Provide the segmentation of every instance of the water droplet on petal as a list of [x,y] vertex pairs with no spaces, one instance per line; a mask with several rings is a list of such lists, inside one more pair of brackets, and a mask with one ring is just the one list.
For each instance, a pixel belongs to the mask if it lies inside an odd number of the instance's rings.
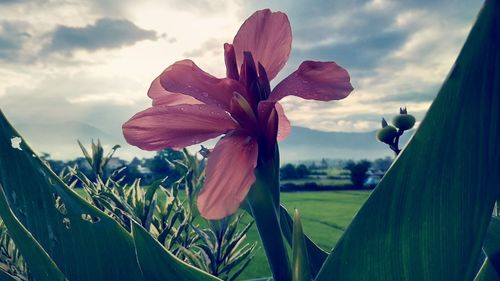
[[202,92],[202,95],[207,98],[209,97],[209,94],[206,92]]

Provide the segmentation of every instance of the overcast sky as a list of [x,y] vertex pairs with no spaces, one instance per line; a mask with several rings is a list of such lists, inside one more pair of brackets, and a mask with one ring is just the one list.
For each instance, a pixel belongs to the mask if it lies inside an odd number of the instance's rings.
[[0,107],[14,124],[29,123],[59,123],[63,121],[74,121],[89,124],[121,139],[121,123],[151,104],[145,93],[151,81],[164,69],[175,61],[186,58],[192,59],[205,70],[220,77],[225,73],[222,49],[223,42],[231,42],[240,25],[253,11],[267,7],[287,13],[291,22],[294,39],[290,59],[277,81],[297,68],[302,60],[333,60],[349,70],[355,91],[344,101],[327,103],[304,101],[297,98],[287,98],[282,102],[293,125],[329,131],[370,131],[378,128],[382,116],[389,117],[397,113],[400,106],[407,106],[409,111],[421,119],[454,61],[482,4],[482,0],[405,0],[269,1],[165,0],[161,1],[103,0],[0,0]]

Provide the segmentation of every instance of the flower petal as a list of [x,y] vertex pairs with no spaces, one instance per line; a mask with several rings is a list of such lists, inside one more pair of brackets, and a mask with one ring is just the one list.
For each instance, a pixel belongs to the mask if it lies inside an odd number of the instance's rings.
[[256,139],[240,134],[234,134],[222,138],[217,144],[209,156],[206,171],[206,180],[203,188],[197,200],[197,205],[200,212],[204,218],[213,220],[217,219],[221,219],[236,212],[241,203],[245,198],[251,186],[255,181],[254,170],[257,164],[258,147]]
[[280,141],[284,140],[289,134],[291,130],[291,127],[290,122],[286,116],[284,112],[284,110],[280,103],[276,102],[275,107],[276,110],[278,115],[278,127],[277,140]]
[[259,122],[260,126],[268,126],[269,120],[272,116],[271,115],[274,108],[277,114],[278,120],[277,137],[278,141],[282,141],[290,134],[291,128],[290,122],[286,116],[283,107],[278,102],[265,100],[258,103],[258,108]]
[[152,104],[153,106],[162,105],[168,105],[173,106],[171,105],[188,104],[199,104],[203,103],[199,101],[190,96],[184,95],[185,94],[174,93],[167,91],[161,86],[160,81],[160,77],[156,77],[158,78],[154,79],[148,91],[148,96],[153,100]]
[[295,72],[291,74],[277,85],[273,90],[268,100],[271,101],[277,101],[286,96],[293,95],[308,99],[323,101],[338,100],[346,97],[352,92],[353,88],[350,82],[350,77],[348,72],[334,62],[326,62],[304,61]]
[[236,58],[239,66],[243,64],[243,52],[248,51],[252,53],[256,66],[259,62],[265,67],[269,79],[272,80],[284,66],[288,59],[291,50],[292,34],[290,24],[286,14],[279,12],[272,12],[268,9],[264,9],[256,12],[247,19],[242,25],[234,38],[233,43],[236,54]]
[[239,80],[239,76],[237,63],[235,53],[234,46],[231,44],[225,43],[224,46],[224,57],[226,68],[226,77],[231,79],[238,80]]
[[188,95],[208,105],[214,105],[226,110],[229,109],[229,103],[232,96],[233,92],[243,93],[244,89],[238,81],[227,78],[219,79],[203,71],[191,60],[183,60],[175,63],[166,69],[160,76],[160,82],[164,89],[170,92],[178,93]]
[[149,150],[160,150],[166,148],[178,149],[205,141],[209,139],[214,138],[240,126],[225,112],[216,107],[208,105],[183,105],[173,106],[155,106],[138,113],[135,115],[123,125],[123,130],[124,136],[127,142],[142,149]]

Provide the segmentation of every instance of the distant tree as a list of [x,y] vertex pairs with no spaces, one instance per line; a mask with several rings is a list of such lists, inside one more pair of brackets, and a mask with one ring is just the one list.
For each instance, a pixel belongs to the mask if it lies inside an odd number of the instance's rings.
[[183,158],[182,152],[169,149],[165,149],[157,152],[155,156],[151,159],[146,159],[144,165],[145,167],[149,168],[151,172],[154,179],[165,178],[163,177],[171,176],[175,173],[179,173],[172,167],[172,162]]
[[319,169],[319,168],[316,163],[317,162],[313,161],[312,162],[308,167],[309,170],[315,170]]
[[123,176],[125,176],[125,180],[128,184],[129,183],[133,182],[135,179],[140,178],[143,180],[145,178],[143,174],[141,173],[140,169],[142,162],[136,157],[134,157],[132,161],[126,165],[126,169],[123,172]]
[[307,166],[303,164],[299,164],[296,168],[295,167],[296,173],[297,178],[304,178],[309,175],[310,175],[310,171],[307,167]]
[[297,172],[295,166],[292,164],[286,164],[280,168],[280,175],[281,179],[293,179],[297,178]]
[[380,158],[375,160],[372,165],[372,168],[376,170],[387,171],[392,163],[393,159],[391,157],[388,157],[384,158]]
[[64,161],[58,160],[54,160],[52,159],[50,154],[48,153],[42,152],[40,156],[39,156],[41,160],[45,162],[51,169],[51,170],[55,172],[53,173],[60,174],[62,170],[66,167],[66,163]]
[[322,158],[320,167],[323,169],[325,169],[329,168],[328,161],[324,158]]
[[351,181],[355,187],[357,187],[361,188],[366,180],[367,178],[367,172],[371,165],[371,162],[366,160],[362,160],[357,162],[351,161],[349,161],[345,167],[345,169],[349,170],[351,174],[350,176],[351,180]]

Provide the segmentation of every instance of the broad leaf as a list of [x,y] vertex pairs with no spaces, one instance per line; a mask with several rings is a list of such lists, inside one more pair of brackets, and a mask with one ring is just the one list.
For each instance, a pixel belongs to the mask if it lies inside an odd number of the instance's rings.
[[474,281],[500,281],[500,278],[492,264],[490,262],[488,258],[486,258]]
[[500,164],[500,0],[487,0],[453,68],[428,112],[412,139],[371,195],[337,244],[318,275],[317,280],[355,281],[364,280],[408,280],[472,280],[476,274],[475,269],[496,196],[499,190],[498,177]]
[[[3,187],[11,209],[19,220],[50,256],[67,278],[72,281],[79,280],[99,281],[124,280],[144,280],[136,258],[132,236],[115,221],[87,202],[68,187],[39,159],[0,113],[0,183]],[[11,233],[16,241],[15,234]]]
[[500,273],[500,217],[492,217],[487,232],[483,245],[483,249],[488,258],[488,261],[493,267],[496,270],[497,274]]
[[[9,234],[12,238],[21,252],[25,260],[29,267],[31,274],[39,281],[61,281],[65,280],[65,277],[48,255],[32,236],[17,219],[9,207],[7,201],[6,197],[0,184],[0,215],[7,228]],[[0,280],[16,280],[6,273],[0,273]]]
[[147,281],[163,281],[167,280],[190,281],[220,281],[222,280],[211,275],[180,260],[171,254],[141,226],[134,222],[132,228],[133,235],[137,252],[137,256],[145,277]]

